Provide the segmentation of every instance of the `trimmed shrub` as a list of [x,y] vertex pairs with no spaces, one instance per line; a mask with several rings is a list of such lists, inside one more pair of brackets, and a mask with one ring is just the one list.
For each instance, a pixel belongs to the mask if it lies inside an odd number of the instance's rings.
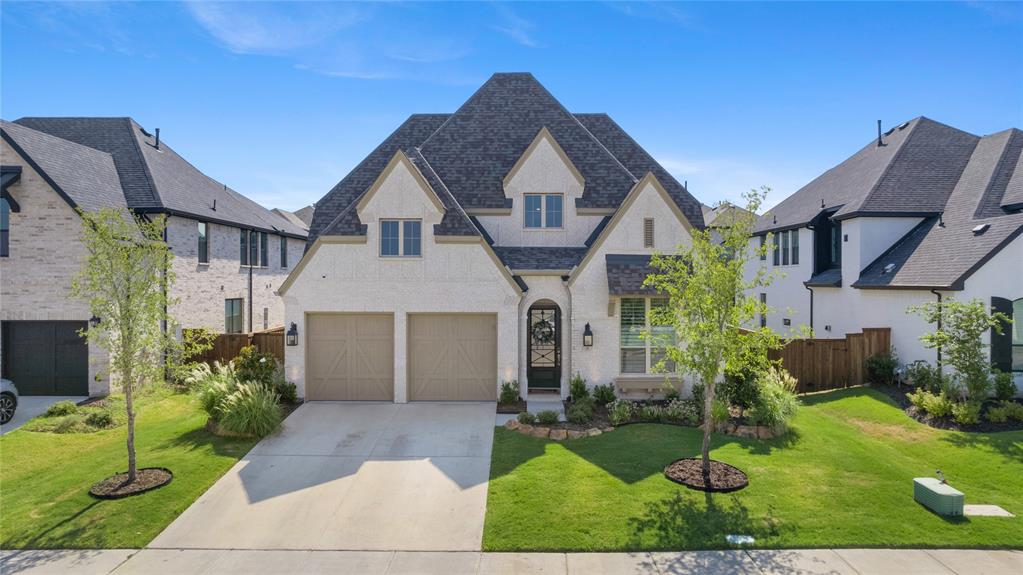
[[598,404],[604,406],[616,400],[616,393],[613,384],[604,384],[602,385],[598,385],[594,387],[592,396]]
[[266,384],[272,384],[277,367],[276,359],[272,355],[259,352],[255,346],[250,345],[242,348],[238,356],[232,362],[238,380],[248,382],[256,382]]
[[919,388],[912,393],[907,394],[907,397],[914,406],[925,413],[934,417],[945,417],[951,415],[955,402],[943,391],[936,394],[921,388]]
[[270,386],[261,383],[251,382],[238,385],[237,390],[224,398],[219,409],[220,415],[218,421],[223,428],[231,432],[254,435],[258,437],[263,437],[277,430],[282,421],[282,414],[279,405],[279,397]]
[[1013,379],[1013,374],[1009,372],[996,371],[994,374],[994,394],[996,398],[1003,401],[1012,399],[1016,393],[1017,389]]
[[593,401],[592,399],[585,400],[574,402],[568,410],[566,416],[568,421],[575,424],[585,424],[592,421],[594,412]]
[[87,425],[99,428],[106,428],[114,426],[114,417],[110,411],[100,410],[94,410],[86,415],[84,420]]
[[559,412],[552,410],[542,410],[537,413],[536,418],[539,423],[545,425],[553,425],[558,423],[559,419]]
[[768,426],[778,431],[784,431],[798,410],[799,400],[795,392],[797,387],[797,381],[784,369],[772,367],[757,380],[758,393],[756,401],[750,410],[748,415],[750,420],[756,425]]
[[913,387],[935,393],[940,392],[944,387],[943,376],[938,368],[922,361],[912,363],[905,368],[905,378]]
[[995,423],[1003,423],[1011,419],[1018,421],[1023,421],[1023,404],[1008,400],[1003,400],[996,406],[989,408],[986,414],[988,420]]
[[724,379],[716,388],[716,397],[740,409],[740,414],[754,406],[759,398],[759,388],[757,384],[757,375],[754,371],[745,370],[737,373],[726,373]]
[[531,425],[536,423],[536,417],[531,413],[524,411],[517,414],[517,419],[520,424],[527,424]]
[[890,385],[894,382],[895,371],[898,366],[898,359],[893,346],[889,352],[876,354],[870,357],[866,361],[866,366],[868,374],[872,382],[881,384]]
[[71,415],[78,412],[78,407],[74,402],[67,400],[63,400],[49,406],[49,407],[45,413],[45,417],[57,417]]
[[608,414],[610,422],[614,425],[619,425],[627,422],[631,420],[635,411],[635,403],[631,401],[623,399],[618,399],[608,405]]
[[953,420],[962,425],[970,425],[978,423],[980,419],[981,402],[967,401],[953,404],[951,409]]
[[517,380],[512,380],[510,381],[502,381],[499,396],[499,403],[504,404],[511,404],[519,401],[519,385]]
[[586,381],[578,371],[570,380],[570,396],[573,401],[577,401],[583,398],[587,398],[590,394],[586,385]]

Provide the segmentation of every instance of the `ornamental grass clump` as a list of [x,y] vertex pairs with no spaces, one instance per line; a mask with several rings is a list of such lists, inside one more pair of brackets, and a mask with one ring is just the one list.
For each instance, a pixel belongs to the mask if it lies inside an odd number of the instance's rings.
[[756,380],[758,391],[755,401],[747,413],[750,421],[756,425],[767,426],[780,433],[786,431],[790,422],[795,416],[799,407],[799,400],[796,394],[797,380],[789,374],[786,370],[772,366],[769,370]]
[[223,428],[231,432],[263,437],[277,430],[282,422],[282,415],[279,405],[279,397],[271,386],[256,382],[240,383],[234,392],[224,397],[219,407],[220,417],[218,421]]

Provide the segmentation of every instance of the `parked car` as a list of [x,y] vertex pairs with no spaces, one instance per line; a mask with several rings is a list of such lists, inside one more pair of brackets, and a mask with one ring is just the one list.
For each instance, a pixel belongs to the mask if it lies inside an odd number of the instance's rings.
[[6,424],[13,418],[18,404],[18,392],[16,387],[12,381],[5,379],[0,379],[0,424]]

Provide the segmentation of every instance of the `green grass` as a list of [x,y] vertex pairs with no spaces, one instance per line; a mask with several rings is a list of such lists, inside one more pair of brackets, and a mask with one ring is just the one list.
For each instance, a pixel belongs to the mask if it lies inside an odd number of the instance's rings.
[[[496,429],[483,546],[487,551],[540,550],[597,551],[727,548],[725,534],[753,534],[757,547],[1023,547],[1023,432],[980,434],[940,431],[911,420],[884,395],[864,387],[807,397],[788,437],[759,442],[715,434],[711,457],[739,467],[749,475],[750,486],[733,494],[705,494],[674,484],[663,477],[662,468],[675,458],[698,456],[701,432],[697,429],[648,424],[627,426],[602,436],[559,443],[524,436],[504,429]],[[1018,517],[943,519],[913,501],[912,478],[932,475],[941,468],[952,485],[965,493],[967,503],[998,504]]]
[[206,417],[192,396],[163,392],[152,393],[140,400],[136,425],[136,444],[139,467],[156,466],[169,468],[175,475],[169,485],[148,493],[119,500],[97,500],[87,494],[93,482],[127,469],[126,426],[89,433],[52,434],[17,430],[0,437],[0,548],[140,548],[148,543],[251,448],[255,440],[216,437],[202,430]]

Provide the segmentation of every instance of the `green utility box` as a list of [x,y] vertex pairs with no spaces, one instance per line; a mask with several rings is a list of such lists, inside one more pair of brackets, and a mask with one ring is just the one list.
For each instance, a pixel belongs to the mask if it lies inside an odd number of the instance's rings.
[[934,478],[928,477],[924,478],[914,478],[914,500],[940,515],[951,516],[962,516],[964,507],[964,494],[948,485]]

